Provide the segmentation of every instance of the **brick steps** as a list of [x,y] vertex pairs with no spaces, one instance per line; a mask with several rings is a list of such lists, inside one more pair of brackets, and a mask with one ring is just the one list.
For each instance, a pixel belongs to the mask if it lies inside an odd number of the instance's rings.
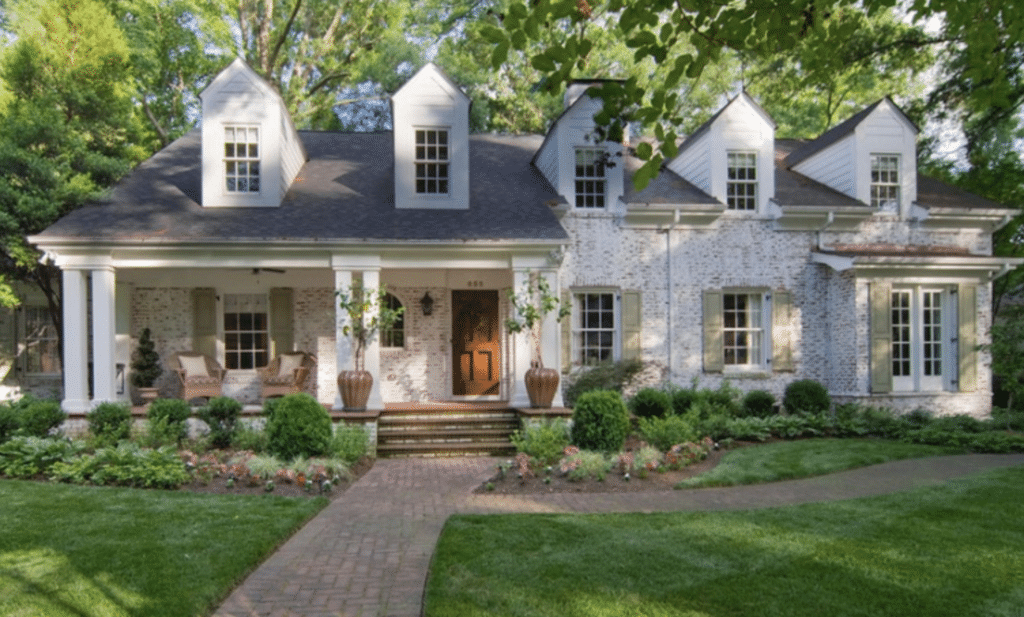
[[515,411],[494,409],[461,411],[442,410],[430,411],[416,410],[384,410],[378,419],[377,450],[379,456],[468,456],[505,455],[514,453],[515,449],[509,438],[513,432],[519,428],[518,416]]

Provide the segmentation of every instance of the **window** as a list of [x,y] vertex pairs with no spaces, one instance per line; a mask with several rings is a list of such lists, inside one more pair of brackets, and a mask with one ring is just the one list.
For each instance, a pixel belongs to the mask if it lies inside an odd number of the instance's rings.
[[877,208],[887,207],[892,208],[898,207],[900,202],[900,182],[899,178],[900,156],[896,154],[872,154],[871,159],[871,170],[870,205]]
[[53,374],[61,372],[61,364],[56,329],[52,322],[48,309],[43,306],[26,306],[21,307],[21,313],[23,329],[21,355],[21,369],[27,373],[44,373]]
[[269,341],[268,330],[268,301],[266,296],[261,294],[226,294],[224,302],[224,323],[225,367],[229,369],[253,369],[267,365]]
[[703,369],[708,372],[742,372],[791,371],[795,369],[794,357],[791,345],[794,311],[792,292],[783,289],[728,288],[721,290],[708,290],[703,293]]
[[577,148],[575,154],[575,196],[577,208],[605,208],[605,150],[598,148]]
[[449,195],[449,130],[444,128],[415,129],[415,153],[416,193],[428,195]]
[[921,390],[941,390],[949,388],[951,384],[945,377],[952,362],[946,359],[952,348],[951,334],[953,327],[948,290],[936,288],[893,289],[890,296],[891,366],[894,390],[910,391]]
[[[381,331],[381,346],[387,348],[400,348],[404,347],[404,311],[399,316],[392,328]],[[384,305],[391,310],[397,310],[403,307],[402,303],[392,293],[387,293],[384,300]]]
[[765,349],[765,325],[770,319],[764,314],[767,306],[764,295],[760,293],[724,293],[723,298],[723,311],[722,315],[723,331],[723,361],[725,366],[746,367],[759,367],[766,364]]
[[727,208],[731,210],[752,211],[757,210],[757,153],[737,152],[728,152]]
[[230,193],[260,193],[260,153],[258,127],[228,126],[225,130],[225,190]]
[[617,337],[616,294],[612,292],[587,292],[575,294],[575,307],[573,323],[574,357],[576,364],[591,365],[617,358]]

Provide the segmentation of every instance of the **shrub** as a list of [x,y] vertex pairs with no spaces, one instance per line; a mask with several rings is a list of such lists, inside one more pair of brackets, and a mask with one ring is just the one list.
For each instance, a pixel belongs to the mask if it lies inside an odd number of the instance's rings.
[[153,419],[147,419],[145,430],[142,434],[133,434],[132,439],[138,442],[143,448],[157,448],[171,446],[176,446],[180,443],[182,435],[182,427],[175,424],[171,424],[166,416]]
[[16,435],[44,438],[61,425],[66,418],[65,414],[57,401],[36,398],[29,393],[20,399],[0,404],[0,444]]
[[31,436],[16,436],[0,446],[0,474],[15,478],[30,478],[38,474],[46,474],[53,464],[62,461],[69,461],[83,450],[83,445],[79,442],[71,442],[65,439],[43,438]]
[[766,418],[774,414],[776,401],[775,396],[769,392],[762,390],[753,390],[748,392],[743,398],[742,403],[742,415],[745,417],[753,417]]
[[830,397],[824,386],[814,380],[806,379],[792,382],[785,389],[783,400],[783,406],[788,413],[808,412],[813,413],[824,413],[830,409],[831,401]]
[[230,447],[238,429],[238,420],[241,414],[242,406],[238,401],[227,397],[214,397],[203,407],[198,412],[198,417],[206,423],[209,428],[213,446],[221,449]]
[[644,388],[636,393],[629,403],[630,411],[639,418],[661,418],[672,413],[673,409],[672,402],[668,393],[662,390],[651,388]]
[[659,450],[666,451],[674,445],[689,442],[697,441],[697,433],[692,421],[692,415],[682,416],[673,415],[663,418],[641,418],[639,422],[639,431],[644,440]]
[[84,455],[67,462],[55,462],[51,468],[51,479],[59,481],[81,484],[112,485],[145,488],[177,488],[189,481],[190,476],[184,464],[176,452],[170,448],[156,450],[142,449],[130,442],[123,442],[117,446],[101,448],[93,455]]
[[628,412],[620,394],[613,391],[592,391],[580,395],[573,413],[572,442],[581,449],[611,452],[621,450],[630,426]]
[[642,361],[635,359],[612,362],[606,362],[583,370],[566,383],[563,395],[565,405],[570,408],[575,407],[576,402],[583,393],[598,390],[608,390],[621,393],[626,384],[643,368]]
[[369,435],[363,426],[354,424],[341,423],[335,427],[330,444],[330,452],[350,465],[354,464],[368,454],[370,450]]
[[0,404],[0,445],[14,436],[19,427],[18,415],[12,407],[8,403]]
[[282,397],[273,405],[272,412],[267,422],[266,430],[270,452],[284,459],[290,459],[300,456],[318,456],[327,453],[332,435],[332,426],[329,414],[313,397],[305,393],[298,393]]
[[129,406],[123,403],[104,402],[98,405],[87,414],[87,419],[90,431],[101,443],[114,443],[129,438],[131,422],[131,414]]
[[930,426],[939,429],[949,431],[959,431],[967,433],[980,433],[986,430],[985,423],[967,415],[954,415],[935,418],[931,420]]
[[232,449],[250,451],[256,453],[264,453],[268,451],[269,445],[268,439],[265,430],[245,423],[239,423],[232,438],[231,445]]
[[560,464],[560,469],[567,475],[570,480],[577,481],[592,478],[599,480],[604,480],[613,463],[610,459],[600,452],[588,451],[584,450],[567,455]]
[[565,447],[569,445],[569,434],[567,422],[560,418],[556,418],[528,424],[513,434],[511,439],[518,452],[524,453],[544,466],[557,462],[561,457]]
[[150,404],[147,413],[147,417],[152,427],[154,423],[162,422],[166,428],[167,435],[175,438],[179,442],[187,436],[187,420],[191,415],[191,409],[186,401],[179,399],[157,399]]
[[693,389],[674,389],[670,395],[673,412],[677,415],[682,415],[690,411],[697,400],[698,396],[697,391]]
[[131,378],[132,384],[139,388],[151,388],[163,372],[159,359],[159,355],[155,350],[155,344],[152,339],[150,329],[145,327],[141,334],[136,352],[131,362],[132,373]]

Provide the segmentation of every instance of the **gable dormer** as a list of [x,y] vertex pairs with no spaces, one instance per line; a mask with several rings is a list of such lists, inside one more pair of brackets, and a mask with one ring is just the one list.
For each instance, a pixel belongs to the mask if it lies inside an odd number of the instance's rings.
[[284,102],[276,91],[241,59],[236,59],[199,95],[202,102],[202,166],[203,170],[202,203],[203,207],[278,207],[307,157]]
[[601,100],[591,95],[588,90],[602,82],[593,80],[579,80],[571,83],[564,94],[564,111],[552,125],[533,161],[535,165],[568,203],[570,212],[606,212],[616,207],[624,193],[622,144],[609,141],[597,141],[593,116],[603,108]]
[[919,129],[890,98],[883,98],[790,154],[783,163],[789,168],[876,209],[906,218],[917,197],[916,140]]
[[728,102],[726,106],[700,127],[681,144],[678,154],[666,167],[724,204],[728,211],[766,213],[768,203],[774,196],[774,133],[776,125],[767,112],[744,91]]
[[469,113],[470,99],[444,72],[432,63],[428,63],[397,91],[392,97],[394,152],[395,160],[394,179],[396,208],[453,209],[469,209]]

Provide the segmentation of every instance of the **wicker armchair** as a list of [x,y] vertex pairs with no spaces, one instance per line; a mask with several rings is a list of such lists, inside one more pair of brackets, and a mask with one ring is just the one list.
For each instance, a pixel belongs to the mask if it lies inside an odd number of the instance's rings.
[[[212,358],[207,355],[196,352],[182,352],[172,355],[171,366],[178,376],[182,386],[182,397],[186,402],[199,397],[211,398],[222,395],[222,385],[226,371]],[[205,364],[205,372],[198,370]],[[201,360],[202,364],[198,364]]]
[[295,352],[278,355],[267,367],[259,369],[261,384],[261,399],[265,401],[268,398],[290,394],[304,391],[309,378],[315,373],[316,357],[311,354],[303,352]]

